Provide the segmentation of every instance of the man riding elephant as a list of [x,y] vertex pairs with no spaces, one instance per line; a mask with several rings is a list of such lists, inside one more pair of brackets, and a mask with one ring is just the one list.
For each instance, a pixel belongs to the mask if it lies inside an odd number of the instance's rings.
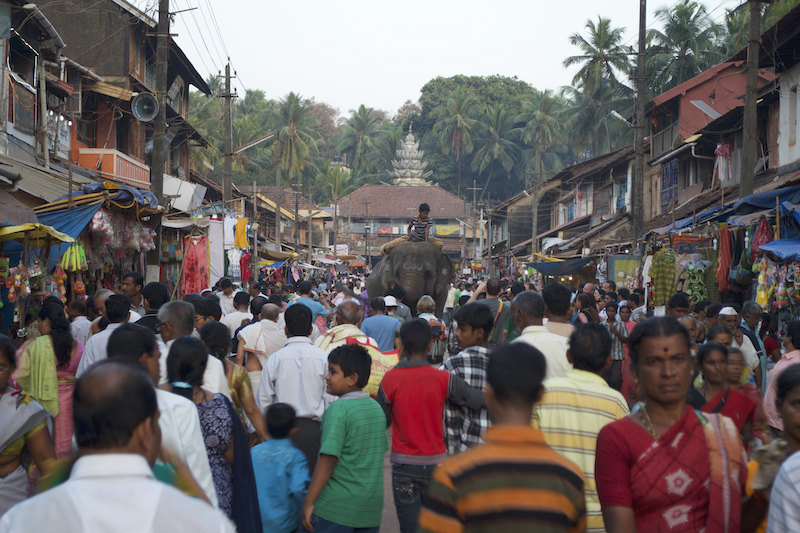
[[414,242],[430,242],[442,250],[443,244],[441,240],[435,237],[429,235],[430,228],[434,223],[428,216],[430,212],[430,206],[426,203],[419,205],[419,215],[411,220],[408,229],[406,237],[400,237],[389,242],[380,247],[380,253],[386,255],[397,245],[407,241]]

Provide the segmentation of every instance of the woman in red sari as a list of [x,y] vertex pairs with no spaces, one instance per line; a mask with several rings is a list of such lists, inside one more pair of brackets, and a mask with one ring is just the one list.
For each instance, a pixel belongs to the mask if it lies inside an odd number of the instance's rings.
[[718,413],[731,419],[742,436],[744,442],[749,443],[753,436],[753,429],[754,417],[757,405],[744,394],[735,389],[730,387],[727,381],[728,375],[728,349],[720,343],[708,342],[700,346],[697,357],[697,364],[703,376],[703,384],[699,387],[692,387],[689,392],[688,401],[692,407],[706,413]]
[[686,397],[692,381],[694,361],[690,354],[691,340],[687,331],[672,317],[651,318],[635,327],[629,343],[631,361],[645,400],[642,408],[629,416],[607,425],[598,434],[596,456],[596,482],[606,529],[610,533],[657,532],[693,532],[720,533],[751,532],[759,523],[749,524],[749,514],[756,508],[763,512],[763,505],[753,498],[741,504],[747,473],[746,459],[738,432],[730,420],[720,415],[696,412],[687,404]]
[[759,390],[753,385],[749,383],[742,383],[742,376],[745,366],[743,354],[739,348],[728,348],[728,358],[727,381],[728,386],[743,394],[755,403],[756,407],[753,419],[753,437],[761,440],[763,444],[768,444],[771,440],[768,421],[763,408],[763,399]]

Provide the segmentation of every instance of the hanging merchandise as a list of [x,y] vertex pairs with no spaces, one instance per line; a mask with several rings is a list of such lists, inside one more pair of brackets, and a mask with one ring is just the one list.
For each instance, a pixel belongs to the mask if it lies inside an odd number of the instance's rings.
[[751,242],[752,251],[751,258],[756,259],[760,247],[765,244],[773,241],[773,235],[771,227],[765,216],[762,215],[759,225]]
[[730,145],[726,143],[719,143],[714,152],[716,157],[712,176],[716,175],[720,181],[724,184],[724,180],[732,181],[733,177],[732,173],[731,156],[731,152]]
[[242,256],[242,250],[234,248],[227,251],[228,266],[227,273],[229,278],[233,281],[240,281],[241,279],[240,261]]
[[239,262],[240,263],[241,281],[250,281],[252,277],[251,266],[250,262],[251,260],[251,256],[250,252],[243,253]]
[[60,264],[60,267],[65,271],[70,272],[83,271],[88,270],[88,265],[84,248],[79,238],[69,247],[62,257]]
[[0,284],[5,284],[8,278],[9,274],[9,261],[10,261],[8,257],[0,257]]
[[60,299],[65,304],[67,300],[66,295],[66,288],[65,283],[67,279],[67,275],[63,268],[59,265],[57,265],[54,270],[53,275],[53,279],[55,283],[55,290],[49,292]]
[[718,289],[720,293],[727,293],[737,289],[731,284],[730,274],[730,267],[733,260],[732,245],[731,240],[732,236],[729,228],[724,227],[719,229],[719,248],[717,264],[717,275],[716,277]]
[[235,247],[243,249],[249,248],[249,244],[246,230],[248,222],[248,218],[237,218],[235,232]]
[[677,254],[671,250],[661,250],[654,255],[652,266],[649,271],[649,275],[653,278],[653,292],[652,305],[666,305],[669,299],[674,293],[676,270],[676,264]]
[[74,282],[73,287],[74,292],[76,297],[81,300],[86,301],[87,298],[85,285],[83,281],[79,279]]
[[208,288],[209,283],[208,270],[208,240],[206,236],[186,236],[184,239],[185,249],[184,268],[181,280],[181,288],[184,294],[193,293],[200,294],[204,289]]
[[223,220],[224,236],[224,247],[227,249],[235,246],[235,231],[237,219],[230,215],[226,215]]

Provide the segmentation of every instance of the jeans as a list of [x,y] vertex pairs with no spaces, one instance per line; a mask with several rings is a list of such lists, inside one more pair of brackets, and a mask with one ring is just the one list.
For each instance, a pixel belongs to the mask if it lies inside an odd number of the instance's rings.
[[414,533],[417,529],[417,522],[423,498],[427,490],[428,484],[437,465],[415,465],[392,463],[392,482],[395,505],[401,533]]
[[[356,528],[340,525],[326,520],[314,514],[312,518],[313,533],[379,533],[379,527],[367,528]],[[298,531],[301,532],[306,532],[307,530],[301,526]]]

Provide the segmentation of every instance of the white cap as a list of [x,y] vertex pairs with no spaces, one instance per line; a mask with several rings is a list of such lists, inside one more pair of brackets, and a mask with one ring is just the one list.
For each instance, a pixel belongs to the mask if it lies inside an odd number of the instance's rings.
[[718,315],[729,315],[727,316],[735,315],[733,316],[740,314],[733,307],[730,306],[724,307],[719,311]]
[[393,296],[386,296],[383,298],[384,302],[387,307],[396,307],[397,305],[397,301],[395,297]]

